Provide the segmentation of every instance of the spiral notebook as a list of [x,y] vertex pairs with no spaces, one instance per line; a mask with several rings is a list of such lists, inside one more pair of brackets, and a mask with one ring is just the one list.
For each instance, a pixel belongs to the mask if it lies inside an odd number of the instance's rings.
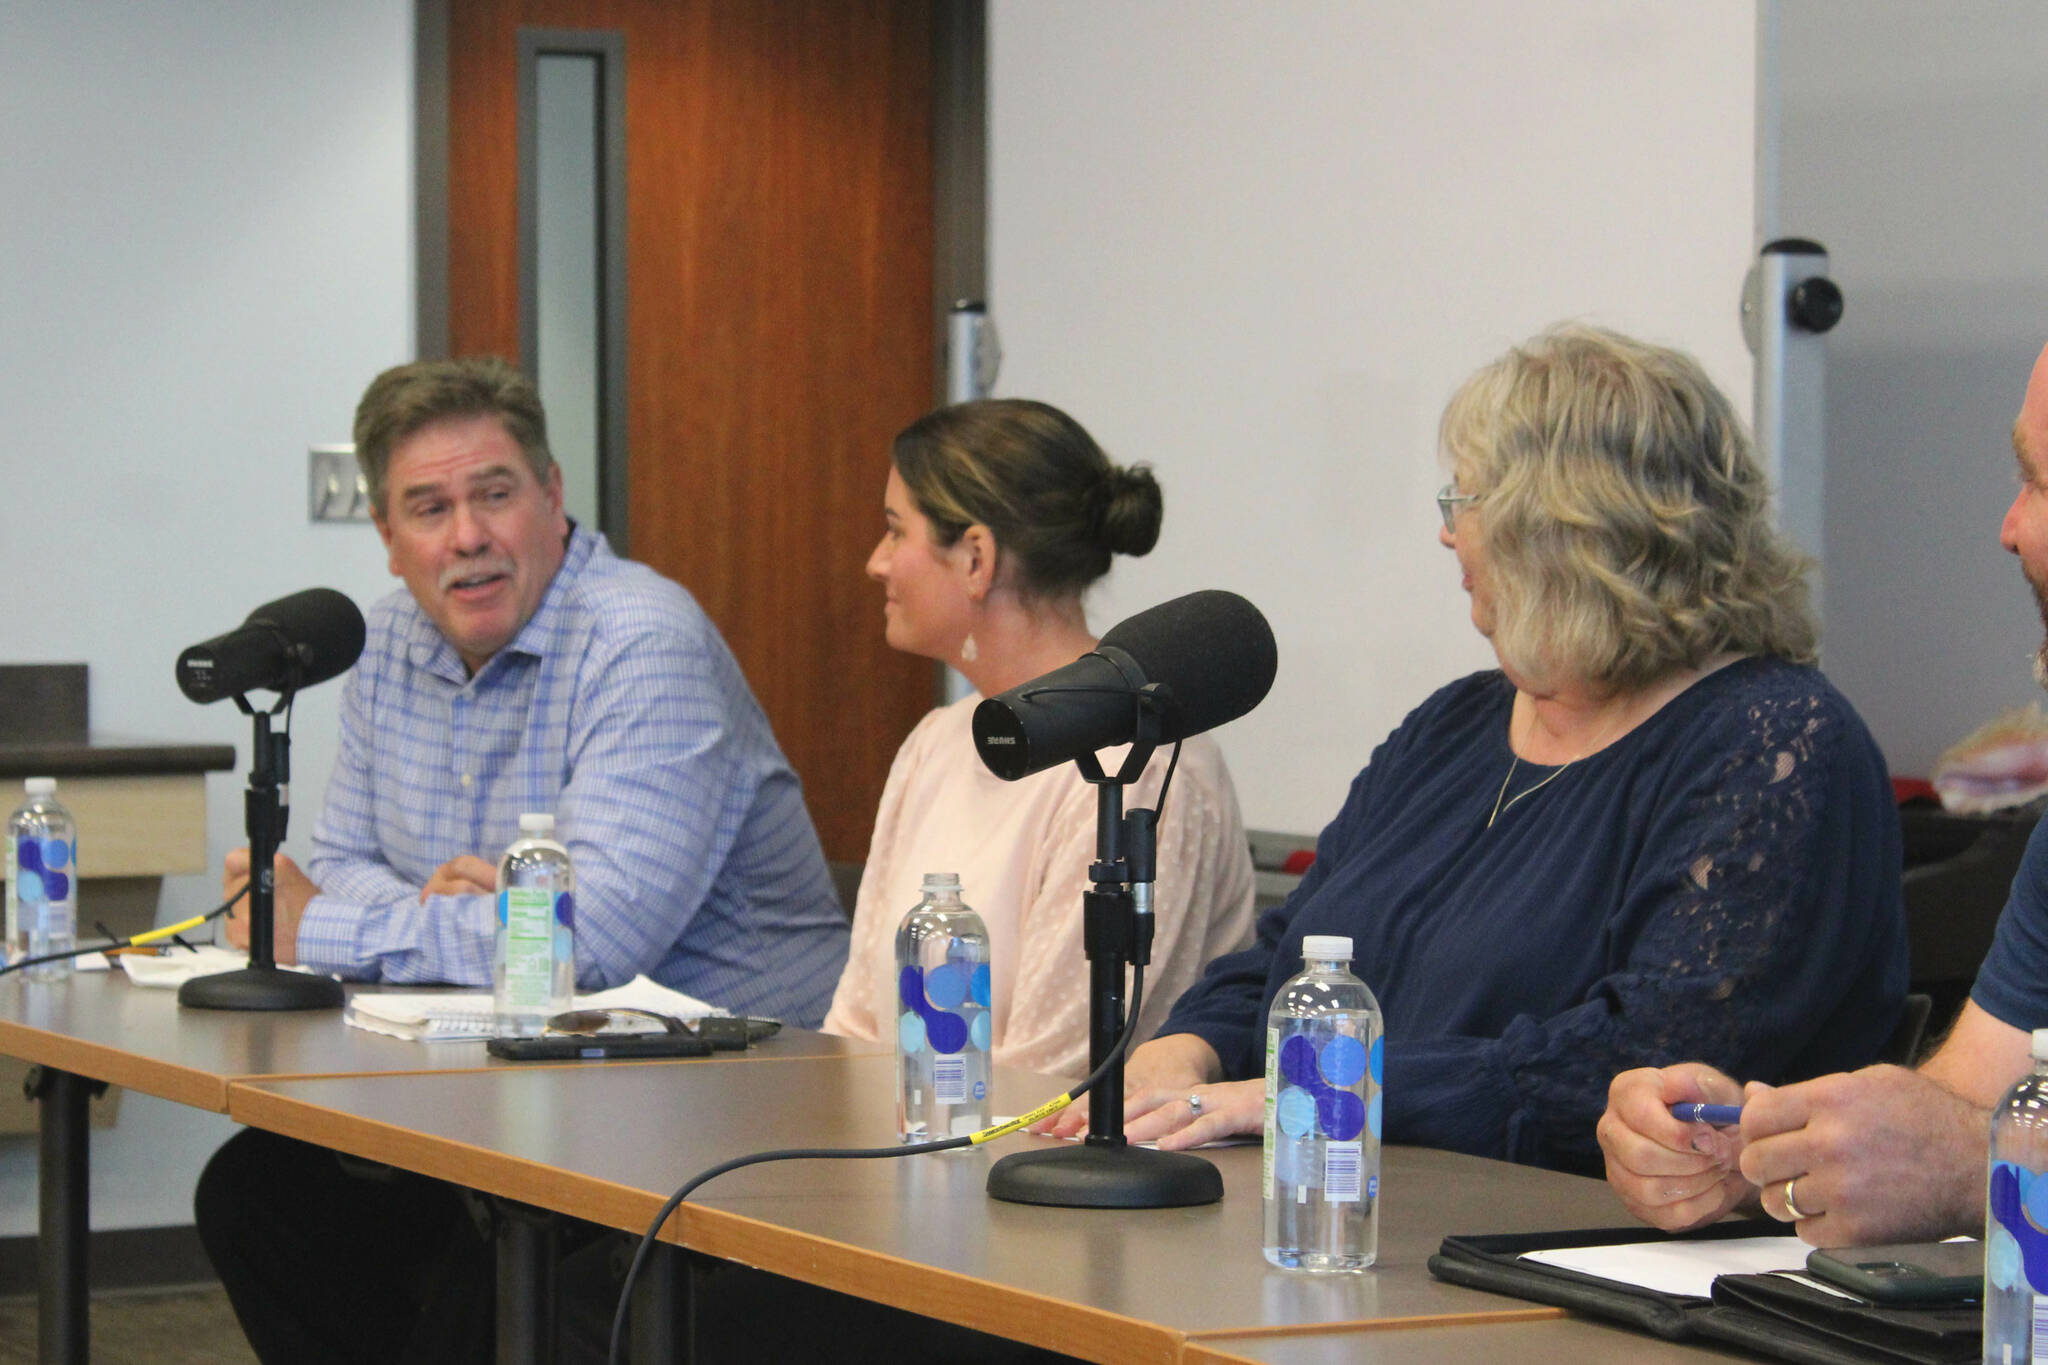
[[[359,991],[352,994],[342,1016],[348,1025],[390,1036],[417,1041],[485,1040],[496,1034],[491,992],[482,990],[415,993],[386,993]],[[573,998],[574,1009],[637,1008],[668,1015],[687,1022],[727,1012],[640,975],[626,985]]]

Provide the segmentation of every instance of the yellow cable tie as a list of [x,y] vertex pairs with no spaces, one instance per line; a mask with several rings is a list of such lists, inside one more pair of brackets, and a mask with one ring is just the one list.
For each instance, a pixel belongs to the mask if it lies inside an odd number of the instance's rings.
[[980,1145],[1011,1134],[1058,1112],[1073,1102],[1072,1094],[1062,1094],[1023,1115],[971,1135],[969,1145]]
[[129,946],[137,946],[170,938],[189,929],[198,927],[206,922],[208,917],[204,914],[167,926],[131,936],[129,940]]

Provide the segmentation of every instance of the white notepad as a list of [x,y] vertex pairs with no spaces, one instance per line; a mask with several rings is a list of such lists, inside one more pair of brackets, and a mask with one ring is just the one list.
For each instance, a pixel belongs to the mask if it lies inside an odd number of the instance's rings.
[[[370,1031],[415,1041],[484,1040],[496,1034],[492,997],[488,989],[415,993],[356,993],[351,997],[342,1017],[349,1025]],[[643,975],[618,988],[574,997],[574,1009],[637,1008],[664,1014],[689,1022],[726,1011],[655,982]]]
[[[247,968],[250,960],[246,952],[210,944],[200,944],[190,949],[180,948],[158,954],[124,953],[118,955],[117,960],[133,985],[161,989],[174,989],[194,978]],[[286,967],[282,970],[301,971],[299,967]]]
[[1713,1280],[1721,1274],[1804,1270],[1810,1247],[1794,1235],[1778,1235],[1720,1240],[1653,1242],[1542,1250],[1523,1253],[1520,1258],[1660,1292],[1709,1297]]

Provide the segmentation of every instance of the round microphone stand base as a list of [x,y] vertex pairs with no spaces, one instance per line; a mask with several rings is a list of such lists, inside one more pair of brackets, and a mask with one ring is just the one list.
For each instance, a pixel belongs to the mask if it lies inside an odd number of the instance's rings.
[[1211,1162],[1189,1154],[1164,1152],[1121,1144],[1084,1144],[1079,1146],[1029,1150],[1010,1154],[992,1165],[987,1182],[988,1195],[1008,1202],[1081,1208],[1161,1208],[1194,1206],[1217,1202],[1224,1196],[1221,1175]]
[[330,977],[284,970],[273,966],[249,968],[190,979],[179,987],[178,998],[181,1006],[200,1008],[255,1011],[278,1011],[340,1008],[345,997],[341,983]]

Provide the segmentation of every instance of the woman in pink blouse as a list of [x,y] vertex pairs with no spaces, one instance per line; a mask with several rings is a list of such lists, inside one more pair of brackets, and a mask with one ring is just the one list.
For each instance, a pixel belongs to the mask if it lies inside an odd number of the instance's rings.
[[[1086,1071],[1088,1006],[1080,903],[1095,845],[1095,794],[1069,765],[1006,783],[983,768],[971,739],[970,718],[979,701],[1066,663],[1096,647],[1081,599],[1118,553],[1143,555],[1157,542],[1163,499],[1147,466],[1114,466],[1080,424],[1052,406],[1021,400],[983,400],[936,410],[897,436],[884,499],[885,531],[866,568],[885,589],[886,638],[892,647],[953,665],[976,693],[926,715],[899,750],[885,787],[855,911],[851,952],[823,1028],[872,1041],[894,1036],[897,1013],[893,937],[928,872],[957,872],[966,902],[982,915],[991,940],[993,1052],[996,1063],[1070,1077]],[[1186,741],[1159,829],[1156,931],[1138,1038],[1147,1038],[1208,960],[1248,942],[1252,917],[1252,868],[1234,789],[1218,747],[1207,735]],[[1162,749],[1126,798],[1132,808],[1154,804],[1169,756]]]

